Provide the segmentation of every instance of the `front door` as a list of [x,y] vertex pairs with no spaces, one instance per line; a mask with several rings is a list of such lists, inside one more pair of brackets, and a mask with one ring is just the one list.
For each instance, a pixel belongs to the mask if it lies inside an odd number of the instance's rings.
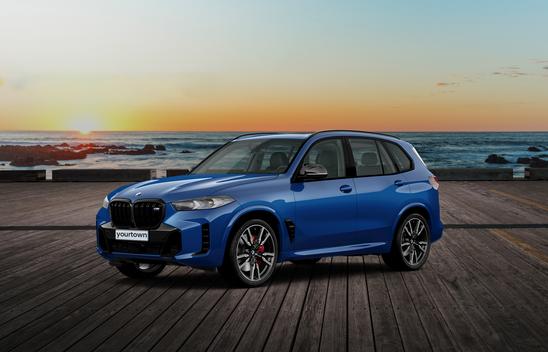
[[347,165],[343,140],[339,138],[330,138],[318,142],[313,145],[305,156],[301,165],[307,163],[323,165],[328,173],[327,177],[319,180],[308,180],[292,183],[292,189],[295,199],[295,220],[296,230],[293,245],[296,254],[307,256],[319,255],[337,251],[336,247],[348,245],[356,230],[355,224],[357,213],[357,198],[353,179],[347,176]]

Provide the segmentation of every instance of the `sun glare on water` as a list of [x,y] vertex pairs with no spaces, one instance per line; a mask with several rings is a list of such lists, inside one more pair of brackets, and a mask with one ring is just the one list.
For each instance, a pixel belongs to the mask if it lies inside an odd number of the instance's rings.
[[88,116],[80,116],[75,118],[71,120],[70,129],[77,131],[82,135],[86,135],[90,133],[99,129],[99,124],[96,117],[87,115]]

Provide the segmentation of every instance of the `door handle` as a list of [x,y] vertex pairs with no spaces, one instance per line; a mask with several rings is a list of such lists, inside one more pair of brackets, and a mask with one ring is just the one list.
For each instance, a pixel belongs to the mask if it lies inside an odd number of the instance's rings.
[[404,181],[400,180],[396,180],[395,182],[394,180],[394,185],[398,187],[402,186],[404,185]]
[[350,193],[352,191],[352,187],[349,185],[344,185],[340,186],[340,191],[344,193]]

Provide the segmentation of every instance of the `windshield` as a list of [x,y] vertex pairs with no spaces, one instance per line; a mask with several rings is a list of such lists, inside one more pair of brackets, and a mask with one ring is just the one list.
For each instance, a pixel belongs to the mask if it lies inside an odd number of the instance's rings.
[[277,174],[285,172],[289,165],[292,159],[304,140],[298,139],[262,139],[254,139],[230,142],[211,155],[193,170],[191,174]]

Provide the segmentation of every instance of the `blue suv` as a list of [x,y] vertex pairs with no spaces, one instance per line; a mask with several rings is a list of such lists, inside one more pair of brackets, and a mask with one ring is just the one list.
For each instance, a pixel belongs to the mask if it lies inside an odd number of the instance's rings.
[[261,285],[271,277],[278,262],[289,260],[295,263],[313,263],[325,256],[381,254],[386,264],[400,270],[416,270],[426,262],[431,243],[441,238],[443,227],[440,218],[438,182],[410,143],[388,135],[355,131],[325,131],[311,134],[291,133],[247,134],[234,139],[217,150],[199,164],[187,175],[147,181],[118,188],[106,197],[96,219],[98,252],[125,275],[135,278],[150,277],[159,274],[167,263],[203,268],[216,268],[223,274],[247,286]]

